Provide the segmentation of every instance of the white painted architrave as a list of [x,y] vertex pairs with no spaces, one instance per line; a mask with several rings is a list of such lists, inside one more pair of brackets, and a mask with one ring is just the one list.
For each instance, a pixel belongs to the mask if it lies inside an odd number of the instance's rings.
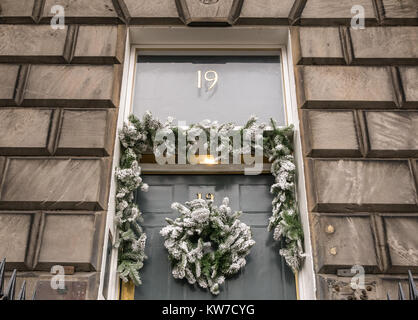
[[[296,98],[296,91],[291,50],[291,42],[289,26],[248,26],[224,28],[193,28],[182,26],[135,26],[128,29],[122,87],[118,121],[118,131],[132,111],[133,101],[133,89],[135,85],[136,62],[138,51],[166,51],[191,50],[208,51],[219,50],[248,52],[252,50],[256,51],[275,50],[279,51],[282,58],[283,90],[284,94],[287,122],[295,126],[295,157],[298,173],[298,187],[297,194],[301,218],[305,236],[305,242],[306,260],[298,275],[298,283],[299,299],[304,300],[316,300],[316,283],[313,265],[311,241],[307,205],[307,200],[302,149]],[[117,249],[113,251],[111,264],[108,297],[102,295],[103,287],[107,239],[110,232],[115,240],[116,228],[114,223],[115,207],[116,183],[113,177],[120,158],[120,150],[118,137],[116,137],[112,169],[112,177],[102,262],[100,283],[98,299],[106,298],[110,300],[118,299],[119,289],[119,283],[117,273]]]

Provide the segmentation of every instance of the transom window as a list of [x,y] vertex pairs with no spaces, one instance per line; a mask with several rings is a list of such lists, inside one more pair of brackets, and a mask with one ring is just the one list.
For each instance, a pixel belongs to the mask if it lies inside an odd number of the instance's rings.
[[279,52],[237,53],[226,52],[202,53],[190,51],[186,52],[148,54],[150,53],[139,54],[136,67],[136,76],[133,113],[139,117],[148,109],[157,117],[164,121],[168,116],[173,116],[179,121],[184,121],[188,124],[194,123],[207,119],[223,122],[231,121],[239,125],[243,125],[251,115],[257,115],[262,122],[268,122],[271,117],[278,121],[279,125],[285,125],[286,121],[283,94],[282,69]]

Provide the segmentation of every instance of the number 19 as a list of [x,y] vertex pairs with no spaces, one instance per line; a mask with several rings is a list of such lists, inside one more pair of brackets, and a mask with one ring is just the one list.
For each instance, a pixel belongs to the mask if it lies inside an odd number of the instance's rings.
[[[208,89],[209,90],[213,89],[214,87],[217,83],[219,78],[217,72],[212,70],[210,70],[205,72],[204,77],[205,80],[210,83],[210,85]],[[202,72],[200,69],[198,72],[198,88],[201,89],[202,87]]]

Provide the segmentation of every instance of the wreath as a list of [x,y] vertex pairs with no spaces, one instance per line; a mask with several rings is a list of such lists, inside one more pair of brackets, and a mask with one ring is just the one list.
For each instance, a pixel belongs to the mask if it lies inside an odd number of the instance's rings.
[[205,289],[209,289],[212,294],[217,295],[220,291],[220,287],[228,276],[238,273],[246,264],[246,258],[255,242],[252,238],[251,228],[238,219],[242,212],[233,212],[229,206],[229,199],[225,198],[219,208],[213,204],[213,200],[196,199],[184,204],[173,203],[171,208],[180,212],[180,217],[174,220],[166,218],[168,225],[159,232],[165,239],[164,245],[168,251],[172,266],[172,273],[175,279],[185,279],[192,285],[196,284]]

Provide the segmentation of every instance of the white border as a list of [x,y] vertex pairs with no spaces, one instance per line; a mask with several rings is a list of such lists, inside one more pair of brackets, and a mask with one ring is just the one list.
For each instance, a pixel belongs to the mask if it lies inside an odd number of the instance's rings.
[[[98,292],[98,300],[119,300],[119,278],[117,274],[117,260],[118,250],[114,247],[111,256],[109,281],[108,288],[108,296],[104,297],[103,292],[103,288],[105,268],[107,262],[106,257],[109,233],[110,233],[114,242],[117,237],[117,233],[116,226],[114,222],[115,214],[115,205],[116,191],[115,170],[119,163],[120,155],[120,145],[117,133],[114,144],[114,152],[113,156],[111,181],[108,204],[108,208],[104,240],[104,244],[102,256],[102,260],[99,289]],[[130,35],[128,31],[127,35],[125,51],[125,64],[123,70],[122,84],[118,114],[117,130],[119,130],[128,116],[127,107],[130,103],[131,99],[132,85],[132,80],[134,77],[133,71],[135,64],[135,50],[131,51],[130,40]]]
[[296,92],[295,75],[291,46],[291,38],[289,29],[287,46],[287,50],[283,50],[284,56],[283,60],[286,59],[287,63],[283,63],[284,68],[285,90],[289,114],[289,122],[293,124],[295,128],[294,141],[294,152],[298,175],[297,188],[297,197],[304,234],[304,246],[306,257],[302,268],[298,274],[299,295],[301,300],[316,300],[316,283],[313,260],[310,228],[309,221],[309,215],[307,203],[306,180],[305,182],[304,166],[300,128],[300,124],[297,103]]
[[[316,300],[316,284],[313,264],[306,191],[303,158],[299,125],[293,64],[291,50],[290,28],[281,26],[273,27],[256,26],[223,28],[195,28],[164,26],[152,27],[128,27],[124,68],[117,130],[122,127],[123,121],[127,120],[133,105],[133,89],[135,85],[136,61],[138,50],[179,50],[183,49],[208,50],[214,49],[221,50],[280,50],[282,58],[283,84],[287,122],[295,126],[295,157],[298,170],[298,188],[297,193],[301,218],[305,236],[305,249],[307,256],[303,267],[298,276],[300,300]],[[119,162],[120,150],[118,137],[116,137],[112,169],[112,178],[104,243],[102,264],[98,299],[104,299],[102,292],[108,236],[110,232],[115,240],[117,234],[114,223],[116,184],[114,178],[115,169]],[[118,299],[119,289],[119,283],[117,273],[117,250],[114,249],[111,262],[109,292],[107,299],[112,300]],[[206,41],[204,34],[208,34]],[[264,33],[269,36],[263,37]],[[199,36],[196,39],[196,32]],[[179,37],[175,37],[176,33]]]

